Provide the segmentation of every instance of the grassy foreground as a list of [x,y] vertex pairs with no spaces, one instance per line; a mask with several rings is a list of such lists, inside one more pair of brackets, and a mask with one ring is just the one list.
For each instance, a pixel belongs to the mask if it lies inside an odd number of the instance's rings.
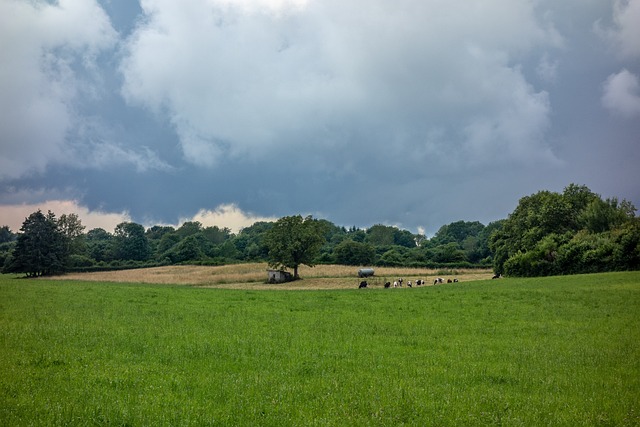
[[115,425],[119,426],[288,425],[511,425],[583,425],[640,426],[640,272],[533,279],[490,280],[408,289],[339,290],[306,292],[205,289],[180,286],[16,279],[11,276],[0,276],[0,425]]

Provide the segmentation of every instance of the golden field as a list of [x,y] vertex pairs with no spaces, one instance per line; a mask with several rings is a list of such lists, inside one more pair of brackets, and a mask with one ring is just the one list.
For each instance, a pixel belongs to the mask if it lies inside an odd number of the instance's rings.
[[[202,287],[236,289],[278,289],[301,290],[340,289],[357,288],[361,280],[357,276],[358,267],[335,265],[320,265],[313,267],[301,266],[298,271],[302,280],[281,284],[266,284],[268,264],[264,263],[250,263],[221,266],[171,266],[115,271],[83,273],[71,273],[55,277],[60,280],[73,280],[160,284],[176,284]],[[487,269],[465,269],[443,270],[396,267],[375,267],[375,276],[366,279],[370,287],[382,288],[386,281],[392,282],[403,277],[405,288],[408,281],[414,283],[419,279],[424,280],[428,285],[432,285],[435,278],[440,277],[446,280],[457,278],[460,282],[490,279],[493,273]]]

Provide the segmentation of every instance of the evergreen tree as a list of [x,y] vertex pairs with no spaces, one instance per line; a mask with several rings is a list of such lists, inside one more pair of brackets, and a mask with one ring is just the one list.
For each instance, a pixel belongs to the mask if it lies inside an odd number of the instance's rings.
[[16,237],[14,233],[12,233],[10,228],[7,225],[0,227],[0,244],[4,243],[8,243],[14,241]]
[[25,219],[12,254],[3,271],[5,273],[24,273],[30,277],[54,274],[63,272],[67,263],[68,253],[67,237],[60,230],[54,214],[50,210],[46,216],[39,210]]

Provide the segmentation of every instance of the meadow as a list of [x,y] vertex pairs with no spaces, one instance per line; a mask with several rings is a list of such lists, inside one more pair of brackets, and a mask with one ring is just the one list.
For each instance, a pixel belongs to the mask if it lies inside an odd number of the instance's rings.
[[[264,263],[244,263],[219,266],[176,265],[139,269],[83,273],[71,273],[51,278],[55,280],[76,280],[114,282],[168,284],[180,284],[203,287],[234,289],[275,290],[328,290],[357,288],[361,280],[357,276],[358,267],[338,265],[319,265],[314,267],[300,266],[299,270],[302,280],[274,285],[266,283],[268,265]],[[456,278],[462,281],[476,280],[491,278],[493,274],[490,269],[426,269],[403,267],[379,267],[375,269],[375,276],[366,278],[372,288],[382,288],[385,282],[403,278],[406,287],[408,281],[425,280],[427,284],[433,283],[433,278],[440,277],[451,279]]]
[[0,425],[221,426],[295,426],[502,425],[516,426],[561,425],[640,426],[640,271],[530,279],[480,280],[408,289],[337,289],[302,292],[290,290],[217,289],[171,284],[150,284],[71,280],[34,280],[0,275]]

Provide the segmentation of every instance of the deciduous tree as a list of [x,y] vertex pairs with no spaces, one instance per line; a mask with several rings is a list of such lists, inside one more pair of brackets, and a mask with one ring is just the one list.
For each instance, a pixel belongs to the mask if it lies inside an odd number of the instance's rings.
[[310,215],[305,218],[299,215],[294,216],[289,216],[279,219],[267,233],[265,237],[265,243],[269,250],[269,266],[276,268],[292,268],[294,279],[299,279],[298,268],[301,265],[314,266],[314,259],[325,241],[323,224],[314,219]]
[[604,200],[585,187],[572,184],[562,194],[544,191],[522,198],[516,208],[502,224],[502,228],[491,234],[490,246],[494,253],[494,271],[516,276],[533,276],[557,274],[586,273],[638,268],[640,249],[637,243],[640,239],[634,205],[624,199],[620,204],[616,198]]
[[125,260],[130,260],[143,261],[148,259],[150,255],[150,247],[146,236],[144,227],[140,224],[129,222],[122,222],[116,226],[114,233],[115,252],[118,258]]
[[394,245],[395,241],[394,237],[397,229],[395,227],[387,226],[380,224],[376,224],[369,228],[366,232],[366,236],[365,241],[370,244],[377,246],[389,246]]
[[99,262],[107,262],[113,259],[114,254],[112,248],[113,235],[101,228],[95,228],[87,231],[85,238],[87,246],[87,251],[90,257]]
[[61,215],[57,222],[60,232],[66,237],[67,249],[70,254],[82,254],[86,252],[86,245],[84,232],[85,228],[77,214],[73,213],[69,214],[65,214]]
[[346,265],[355,265],[359,266],[370,265],[374,263],[376,254],[374,247],[367,243],[356,242],[349,239],[346,239],[337,245],[334,250],[335,261],[339,264]]

